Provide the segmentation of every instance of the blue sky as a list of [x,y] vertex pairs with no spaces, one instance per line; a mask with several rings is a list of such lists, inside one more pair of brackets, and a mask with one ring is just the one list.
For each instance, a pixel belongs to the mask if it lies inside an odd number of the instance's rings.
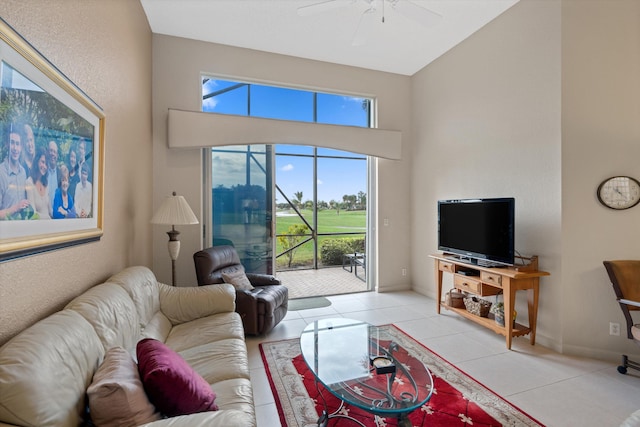
[[[366,161],[362,160],[326,159],[321,157],[318,161],[318,199],[328,202],[332,200],[341,201],[344,194],[352,194],[356,195],[361,191],[366,192]],[[303,191],[303,201],[310,200],[313,193],[313,173],[311,165],[312,159],[306,158],[283,156],[276,156],[276,179],[278,184],[288,197],[294,197],[294,192]],[[276,195],[277,203],[285,202],[277,195]]]
[[[261,117],[314,122],[314,93],[306,91],[257,85],[243,85],[225,92],[224,90],[232,87],[238,83],[219,80],[210,80],[203,84],[203,95],[216,91],[217,95],[203,100],[203,111]],[[319,158],[318,163],[318,200],[329,202],[330,200],[342,201],[343,194],[356,195],[361,191],[366,192],[366,161],[334,158]],[[368,109],[365,99],[357,97],[322,93],[317,93],[316,106],[317,123],[337,124],[368,127]],[[311,158],[292,156],[280,156],[276,155],[276,182],[290,199],[294,199],[294,192],[303,191],[303,201],[310,200],[313,194],[313,171]],[[276,153],[303,154],[312,154],[314,148],[283,145],[276,145]],[[365,160],[366,156],[334,150],[319,148],[318,155],[346,156]],[[237,182],[242,163],[237,162],[235,167],[230,164],[232,156],[223,158],[226,166],[236,171],[225,186]],[[284,203],[284,199],[280,194],[276,194],[276,203]],[[250,112],[247,100],[250,92],[251,97]]]

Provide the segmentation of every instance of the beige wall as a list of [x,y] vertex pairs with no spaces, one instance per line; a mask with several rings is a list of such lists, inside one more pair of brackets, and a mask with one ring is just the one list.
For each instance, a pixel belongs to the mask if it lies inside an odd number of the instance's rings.
[[626,324],[601,261],[615,259],[640,259],[640,206],[624,211],[614,211],[601,206],[596,199],[595,190],[602,180],[615,175],[630,175],[640,180],[640,0],[618,0],[613,2],[607,1],[563,2],[562,13],[562,172],[562,271],[563,307],[566,314],[563,323],[564,346],[567,351],[596,356],[625,351],[629,354],[640,354],[639,349],[623,336],[609,336],[609,322]]
[[72,247],[0,264],[0,345],[25,327],[61,308],[73,297],[123,268],[134,264],[151,265],[150,225],[151,209],[151,33],[140,3],[127,0],[104,1],[58,0],[54,2],[46,0],[3,0],[0,4],[0,16],[103,108],[106,116],[105,150],[104,235],[99,242]]
[[[379,282],[381,290],[410,287],[410,277],[401,275],[402,267],[409,268],[410,256],[410,179],[409,170],[410,148],[409,77],[337,65],[160,35],[153,35],[153,128],[154,208],[158,207],[164,197],[174,191],[184,195],[198,216],[202,219],[201,150],[167,149],[167,112],[169,108],[199,111],[201,94],[200,76],[203,72],[231,78],[376,97],[379,103],[378,118],[379,128],[403,131],[403,161],[379,160],[378,198],[380,202],[378,223],[382,224],[383,218],[389,218],[389,226],[379,228]],[[196,282],[192,254],[201,248],[201,226],[179,226],[181,234],[181,254],[177,264],[177,281],[179,285],[191,285]],[[171,267],[166,246],[166,227],[154,226],[153,237],[153,267],[160,281],[171,282]]]
[[[542,280],[537,341],[560,351],[617,360],[621,351],[638,352],[628,339],[609,336],[609,321],[625,323],[602,265],[604,259],[637,258],[640,253],[640,208],[618,213],[601,207],[594,193],[601,180],[616,173],[640,177],[640,61],[640,1],[522,1],[412,78],[413,129],[416,139],[412,170],[414,231],[425,240],[413,240],[414,289],[434,296],[434,277],[419,274],[417,266],[437,244],[435,201],[442,198],[515,196],[516,200],[516,248],[522,253],[540,255],[540,267],[552,275]],[[522,298],[517,311],[525,313]]]
[[[552,345],[562,341],[557,326],[560,321],[560,193],[561,189],[560,158],[560,27],[559,4],[552,2],[521,2],[413,77],[413,125],[416,141],[413,166],[414,198],[414,231],[422,238],[413,240],[415,267],[437,248],[437,199],[516,197],[516,249],[524,255],[538,254],[541,268],[551,272],[552,276],[541,280],[541,296],[537,340]],[[434,274],[420,275],[414,270],[414,289],[435,296]],[[517,308],[521,314],[527,308]]]

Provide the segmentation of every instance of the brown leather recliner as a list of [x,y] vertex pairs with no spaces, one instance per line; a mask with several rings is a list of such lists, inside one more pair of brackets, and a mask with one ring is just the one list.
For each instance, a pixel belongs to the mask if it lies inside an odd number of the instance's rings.
[[[269,331],[285,317],[288,307],[288,290],[278,279],[271,275],[251,273],[245,273],[254,288],[253,290],[242,290],[236,289],[236,310],[242,317],[245,333],[249,335],[260,335]],[[193,255],[198,283],[198,286],[224,283],[222,273],[231,273],[245,270],[236,251],[233,246],[224,245],[211,247],[197,252]]]

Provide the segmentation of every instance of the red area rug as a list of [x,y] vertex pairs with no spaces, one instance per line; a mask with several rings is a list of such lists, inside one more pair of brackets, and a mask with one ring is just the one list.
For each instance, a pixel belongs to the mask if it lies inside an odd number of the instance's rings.
[[[432,372],[434,387],[431,400],[408,416],[413,427],[478,426],[542,426],[538,422],[415,340],[393,325],[383,326],[403,348],[407,349],[410,356],[419,360]],[[293,339],[260,344],[261,352],[280,417],[282,426],[289,427],[316,426],[319,417],[326,405],[329,413],[336,411],[340,406],[340,401],[320,385],[316,385],[313,373],[309,371],[301,355],[298,339]],[[397,426],[397,419],[378,417],[358,408],[345,405],[341,410],[341,414],[347,414],[369,427]],[[347,419],[336,418],[330,420],[329,426],[355,426],[355,423]]]

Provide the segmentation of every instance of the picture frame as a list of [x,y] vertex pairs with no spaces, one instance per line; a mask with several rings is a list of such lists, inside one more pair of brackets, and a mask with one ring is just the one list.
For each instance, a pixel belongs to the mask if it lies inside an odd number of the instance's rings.
[[98,105],[4,21],[0,18],[0,140],[0,262],[70,246],[99,240],[103,234],[104,190],[104,137],[105,115]]

